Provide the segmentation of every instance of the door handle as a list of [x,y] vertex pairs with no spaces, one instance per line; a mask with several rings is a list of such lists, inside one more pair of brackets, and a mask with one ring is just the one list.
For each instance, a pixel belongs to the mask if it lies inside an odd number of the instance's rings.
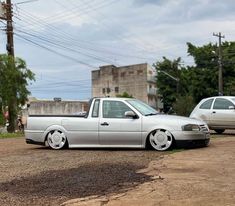
[[104,122],[100,124],[102,125],[100,126],[108,126],[110,125],[106,122]]
[[216,113],[216,111],[211,112],[214,113]]

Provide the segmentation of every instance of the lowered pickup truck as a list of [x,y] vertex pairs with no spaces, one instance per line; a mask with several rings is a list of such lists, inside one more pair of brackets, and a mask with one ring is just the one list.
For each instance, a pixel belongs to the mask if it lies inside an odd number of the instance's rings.
[[127,98],[95,98],[91,100],[89,111],[84,115],[53,115],[29,115],[27,122],[27,126],[25,132],[26,142],[30,144],[35,144],[48,145],[53,149],[61,149],[66,146],[70,148],[89,148],[108,147],[131,148],[143,148],[150,146],[155,149],[161,151],[169,149],[175,144],[184,143],[199,144],[203,146],[207,146],[210,140],[208,127],[203,121],[184,117],[160,114],[156,110],[139,100]]

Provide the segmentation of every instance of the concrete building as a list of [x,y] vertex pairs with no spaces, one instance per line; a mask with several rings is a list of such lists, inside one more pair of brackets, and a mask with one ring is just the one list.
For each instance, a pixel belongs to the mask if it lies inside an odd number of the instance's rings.
[[153,107],[156,107],[156,86],[155,73],[151,66],[146,63],[141,64],[131,65],[126,66],[118,67],[113,65],[101,66],[99,70],[92,71],[92,97],[102,97],[107,96],[114,97],[119,94],[123,94],[125,92],[137,99],[141,100]]

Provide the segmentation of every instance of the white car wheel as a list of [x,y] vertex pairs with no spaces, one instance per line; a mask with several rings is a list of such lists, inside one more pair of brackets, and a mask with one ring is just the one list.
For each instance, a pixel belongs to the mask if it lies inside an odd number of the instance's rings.
[[64,133],[60,132],[62,131],[54,130],[56,131],[53,131],[48,134],[47,141],[48,145],[53,149],[61,149],[66,145],[66,141],[67,141],[65,136]]
[[151,133],[149,137],[149,142],[152,147],[156,150],[160,151],[164,151],[168,149],[172,146],[174,139],[172,135],[169,131],[163,130],[156,130]]

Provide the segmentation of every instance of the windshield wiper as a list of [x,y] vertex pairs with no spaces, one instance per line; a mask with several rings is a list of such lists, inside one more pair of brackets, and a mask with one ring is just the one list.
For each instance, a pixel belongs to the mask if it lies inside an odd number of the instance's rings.
[[146,116],[151,116],[159,114],[157,113],[150,113],[148,114],[144,115]]

